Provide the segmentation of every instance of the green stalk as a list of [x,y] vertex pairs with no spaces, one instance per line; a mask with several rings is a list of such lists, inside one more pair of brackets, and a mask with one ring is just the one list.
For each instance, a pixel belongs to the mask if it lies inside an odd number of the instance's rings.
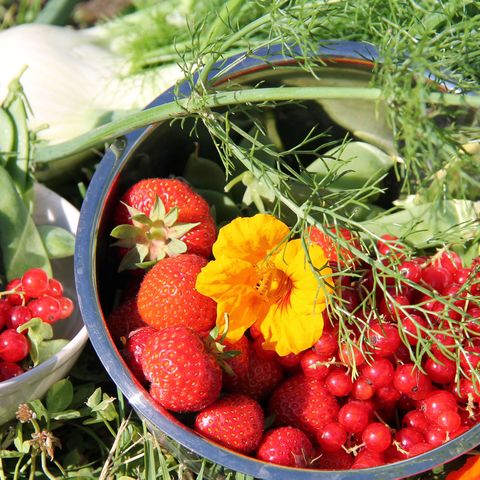
[[[69,141],[54,145],[37,146],[35,157],[37,166],[73,155],[112,140],[136,129],[169,119],[185,117],[189,115],[202,115],[209,109],[223,106],[243,104],[282,101],[294,101],[320,99],[379,100],[382,96],[382,92],[379,88],[357,87],[278,87],[276,88],[257,88],[228,92],[221,91],[209,94],[202,98],[191,97],[177,100],[169,103],[131,114],[123,118],[92,130]],[[480,97],[438,93],[430,93],[429,102],[454,106],[465,105],[477,108],[480,107]]]

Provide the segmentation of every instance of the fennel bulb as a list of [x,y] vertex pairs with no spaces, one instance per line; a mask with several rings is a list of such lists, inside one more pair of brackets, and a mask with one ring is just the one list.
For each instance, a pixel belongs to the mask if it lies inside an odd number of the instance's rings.
[[31,108],[28,127],[37,133],[38,138],[49,143],[57,143],[71,139],[111,119],[113,115],[143,108],[163,91],[172,85],[183,76],[180,67],[173,63],[152,69],[140,74],[129,75],[130,63],[126,56],[111,50],[102,42],[97,42],[98,31],[76,30],[66,27],[36,24],[24,24],[0,32],[0,57],[2,61],[0,72],[0,105],[6,96],[10,82],[21,75],[20,81]]

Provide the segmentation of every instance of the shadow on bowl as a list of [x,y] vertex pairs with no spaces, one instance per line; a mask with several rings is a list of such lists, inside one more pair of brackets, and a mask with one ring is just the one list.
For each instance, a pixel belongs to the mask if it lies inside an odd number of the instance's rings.
[[[193,125],[187,121],[183,124],[164,122],[134,132],[118,140],[102,159],[90,184],[81,210],[75,256],[75,277],[80,307],[93,345],[108,373],[136,411],[158,435],[164,445],[188,465],[199,468],[204,457],[217,464],[208,474],[213,478],[219,478],[228,470],[242,472],[257,478],[287,480],[388,480],[404,478],[433,468],[459,456],[480,443],[480,426],[474,427],[463,435],[427,453],[403,461],[374,468],[346,471],[294,469],[266,463],[221,447],[197,434],[164,409],[160,408],[129,371],[108,330],[105,319],[112,308],[115,298],[115,272],[117,260],[109,247],[112,212],[121,194],[136,181],[147,177],[181,175],[189,157],[198,147],[201,157],[219,158],[207,131],[198,126],[195,139],[189,134]],[[257,57],[240,60],[218,84],[225,88],[262,82],[262,86],[283,85],[368,86],[376,53],[370,45],[348,42],[335,42],[320,48],[318,55],[320,59],[315,78],[300,68],[296,62],[274,51],[269,52],[268,62]],[[283,136],[293,145],[315,124],[329,128],[333,138],[341,139],[347,131],[348,115],[362,118],[365,128],[363,132],[356,132],[359,138],[368,138],[386,151],[393,146],[393,139],[382,106],[359,100],[350,100],[346,111],[339,111],[338,102],[305,102],[300,105],[287,104],[276,108],[276,113]],[[174,97],[172,89],[157,97],[150,107],[170,102]]]

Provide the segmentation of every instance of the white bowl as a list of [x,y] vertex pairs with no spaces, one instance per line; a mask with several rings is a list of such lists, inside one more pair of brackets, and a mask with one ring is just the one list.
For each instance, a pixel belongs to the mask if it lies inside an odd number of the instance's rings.
[[[63,283],[65,295],[72,299],[75,305],[75,310],[71,317],[55,324],[55,338],[61,338],[70,339],[69,343],[54,356],[30,370],[18,376],[0,383],[0,425],[14,418],[19,404],[41,398],[54,383],[66,376],[78,358],[89,338],[79,310],[74,281],[73,264],[73,256],[71,257],[52,261],[53,276]],[[35,207],[33,217],[36,225],[58,225],[75,234],[79,217],[79,211],[71,204],[59,195],[40,184],[35,184]]]

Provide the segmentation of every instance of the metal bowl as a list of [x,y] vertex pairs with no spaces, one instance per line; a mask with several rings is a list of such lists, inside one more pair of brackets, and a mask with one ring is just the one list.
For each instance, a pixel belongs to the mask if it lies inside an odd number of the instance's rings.
[[[143,177],[176,175],[181,174],[184,163],[195,147],[188,124],[180,128],[179,123],[162,122],[133,132],[115,142],[102,159],[90,183],[80,214],[75,255],[75,275],[80,308],[93,345],[108,373],[136,411],[160,437],[171,451],[193,466],[201,464],[202,458],[206,458],[218,465],[209,473],[217,479],[223,467],[264,479],[291,480],[378,480],[399,479],[425,471],[456,458],[480,443],[480,426],[476,426],[461,436],[427,453],[403,461],[374,468],[346,471],[295,469],[266,463],[228,450],[200,436],[168,412],[158,407],[146,391],[132,375],[112,340],[105,322],[105,317],[111,309],[113,300],[112,279],[114,275],[114,262],[109,251],[109,235],[112,210],[125,188]],[[320,47],[318,53],[319,63],[316,80],[300,68],[296,62],[282,54],[280,49],[271,49],[249,58],[235,57],[229,60],[232,67],[225,76],[218,78],[217,84],[225,85],[263,82],[290,85],[363,86],[368,85],[377,53],[371,45],[353,42],[331,42]],[[215,155],[215,149],[202,129],[198,132],[203,156]],[[174,99],[174,90],[170,89],[158,97],[148,108],[164,104]],[[357,100],[352,109],[352,115],[373,106]],[[188,94],[189,86],[184,84],[180,90],[184,94]]]

